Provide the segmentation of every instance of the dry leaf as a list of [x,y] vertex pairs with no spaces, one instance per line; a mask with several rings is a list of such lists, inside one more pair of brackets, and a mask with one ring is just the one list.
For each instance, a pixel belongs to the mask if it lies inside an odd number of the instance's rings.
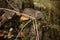
[[25,16],[21,16],[20,20],[25,21],[25,20],[29,20],[29,18]]

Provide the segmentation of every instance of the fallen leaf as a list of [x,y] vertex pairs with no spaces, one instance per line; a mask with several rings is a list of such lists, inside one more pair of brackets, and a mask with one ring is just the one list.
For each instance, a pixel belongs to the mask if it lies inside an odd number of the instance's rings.
[[25,16],[21,16],[20,20],[25,21],[25,20],[29,20],[29,18]]

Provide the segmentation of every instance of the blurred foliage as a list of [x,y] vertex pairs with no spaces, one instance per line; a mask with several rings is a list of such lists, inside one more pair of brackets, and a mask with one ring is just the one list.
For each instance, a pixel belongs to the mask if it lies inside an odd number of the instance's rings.
[[[34,7],[37,9],[42,9],[39,11],[41,11],[44,16],[43,15],[45,22],[46,20],[48,26],[50,23],[49,15],[49,11],[53,10],[55,12],[51,12],[53,13],[53,17],[50,18],[53,18],[54,24],[59,25],[60,25],[60,18],[59,20],[60,16],[60,8],[59,3],[60,5],[59,1],[55,0],[26,0],[29,2],[33,2],[34,3]],[[26,21],[21,21],[20,19],[21,22],[19,26],[20,29],[22,29],[27,25],[28,25],[27,21],[28,22],[28,20]],[[14,2],[20,4],[21,5],[23,1],[27,1],[25,0],[14,0]],[[25,36],[27,37],[23,37],[22,40],[29,40],[29,37]],[[28,32],[30,30],[26,29],[25,32]],[[30,27],[32,25],[29,25],[29,29]],[[37,26],[39,26],[38,28],[39,30],[40,25]],[[2,0],[0,0],[0,1],[1,1]],[[23,19],[24,19],[24,18],[23,17]],[[27,24],[26,25],[26,23],[27,23]],[[53,31],[54,31],[54,30],[53,29]],[[33,39],[33,38],[32,37],[32,39]]]
[[[44,14],[45,19],[48,23],[49,24],[49,18],[48,17],[49,17],[49,13],[48,12],[46,12],[47,10],[46,9],[48,9],[48,11],[51,10],[55,11],[55,13],[53,12],[53,14],[54,14],[53,19],[56,24],[59,24],[60,21],[59,21],[60,20],[58,16],[60,15],[60,9],[59,8],[60,8],[59,4],[60,4],[60,1],[59,0],[34,0],[34,4],[35,6],[40,8],[40,7],[43,7],[45,10],[42,11],[43,14]],[[55,14],[57,14],[55,15]],[[58,15],[56,16],[56,15]]]
[[23,40],[30,40],[29,37],[25,37],[23,38],[21,39]]

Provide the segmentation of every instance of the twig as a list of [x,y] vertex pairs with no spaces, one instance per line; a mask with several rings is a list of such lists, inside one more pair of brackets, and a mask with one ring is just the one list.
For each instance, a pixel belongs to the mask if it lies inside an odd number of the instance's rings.
[[35,21],[33,19],[33,28],[35,33],[35,23],[34,25]]
[[18,34],[15,40],[17,39],[20,33],[21,31],[22,33],[22,31],[26,26],[28,24],[32,21],[30,19],[23,27]]
[[23,28],[27,27],[25,26],[31,22],[31,20],[29,20],[23,27],[20,31],[24,30],[23,29]]
[[31,16],[27,14],[21,13],[17,11],[5,8],[0,8],[0,10],[5,10],[10,11],[16,13],[16,15],[20,16],[23,15],[28,17],[32,19],[36,19],[36,18]]
[[[7,0],[6,1],[13,9],[17,11],[17,9]],[[18,10],[19,12],[19,9]]]
[[39,35],[38,30],[37,21],[35,19],[35,24],[37,36],[36,35],[36,40],[39,40]]

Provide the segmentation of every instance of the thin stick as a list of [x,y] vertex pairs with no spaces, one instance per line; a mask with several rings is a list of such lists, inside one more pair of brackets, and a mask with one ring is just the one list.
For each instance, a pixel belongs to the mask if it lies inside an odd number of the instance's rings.
[[33,19],[33,27],[35,33],[35,24],[34,23],[35,23]]
[[23,27],[18,34],[15,40],[17,39],[20,33],[21,31],[22,33],[22,31],[26,26],[28,24],[32,21],[30,19]]
[[10,11],[16,13],[16,15],[20,16],[23,15],[28,17],[34,20],[35,19],[37,18],[31,16],[27,14],[21,13],[17,11],[5,8],[0,8],[0,10],[5,10]]
[[[17,9],[7,0],[6,1],[13,9],[17,11]],[[19,12],[19,9],[18,10]]]
[[37,21],[35,19],[35,24],[37,36],[36,35],[36,40],[39,40],[39,35],[38,30]]

